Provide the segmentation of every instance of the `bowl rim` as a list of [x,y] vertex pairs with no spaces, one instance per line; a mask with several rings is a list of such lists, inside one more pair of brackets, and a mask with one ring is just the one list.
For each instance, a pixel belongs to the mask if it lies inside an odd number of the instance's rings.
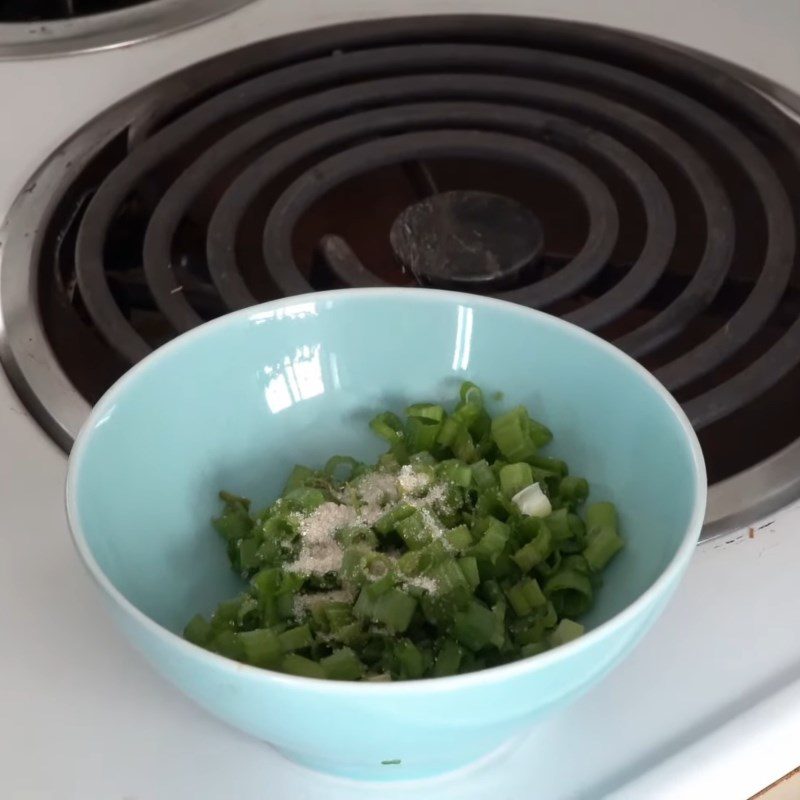
[[[129,617],[162,640],[165,645],[176,647],[188,657],[236,675],[244,675],[265,683],[356,694],[367,693],[398,694],[455,690],[503,680],[571,658],[624,626],[669,590],[670,584],[680,578],[696,546],[704,518],[707,494],[706,468],[698,438],[683,410],[666,388],[643,366],[615,346],[596,335],[558,317],[508,301],[460,292],[435,289],[404,287],[381,287],[328,290],[281,298],[235,311],[205,323],[159,347],[131,368],[104,393],[82,425],[69,456],[65,493],[68,525],[73,542],[89,574],[107,597]],[[537,320],[538,324],[558,329],[564,334],[583,341],[623,364],[660,395],[678,423],[690,452],[694,475],[694,501],[690,517],[680,544],[667,566],[641,595],[619,612],[575,640],[538,655],[464,674],[398,681],[337,681],[291,675],[241,663],[195,645],[164,627],[141,611],[116,588],[95,560],[82,529],[78,511],[78,486],[82,465],[96,427],[126,388],[163,358],[190,346],[218,330],[245,320],[252,322],[273,316],[275,311],[296,306],[353,299],[357,301],[411,298],[422,303],[439,303],[498,309],[505,313]]]

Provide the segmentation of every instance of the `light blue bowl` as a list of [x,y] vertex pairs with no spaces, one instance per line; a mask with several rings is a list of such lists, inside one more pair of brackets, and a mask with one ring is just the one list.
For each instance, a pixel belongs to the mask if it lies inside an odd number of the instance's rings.
[[[517,306],[475,296],[417,289],[337,291],[287,299],[238,312],[203,326],[158,350],[122,378],[95,407],[72,451],[67,482],[68,514],[76,545],[126,636],[164,676],[214,715],[274,745],[290,758],[321,770],[359,778],[420,777],[460,767],[503,745],[539,717],[572,699],[598,681],[635,644],[660,613],[686,567],[701,528],[706,494],[705,470],[698,442],[686,418],[667,392],[643,368],[601,340],[555,318]],[[527,660],[463,676],[389,684],[341,683],[293,677],[241,665],[186,643],[179,634],[194,612],[206,612],[241,588],[208,521],[218,509],[217,492],[222,487],[266,503],[275,497],[295,462],[319,465],[336,452],[372,460],[383,449],[366,426],[375,410],[401,409],[412,400],[450,400],[465,377],[506,398],[498,407],[524,403],[555,432],[554,451],[591,482],[594,497],[616,502],[628,546],[610,566],[584,638]]]

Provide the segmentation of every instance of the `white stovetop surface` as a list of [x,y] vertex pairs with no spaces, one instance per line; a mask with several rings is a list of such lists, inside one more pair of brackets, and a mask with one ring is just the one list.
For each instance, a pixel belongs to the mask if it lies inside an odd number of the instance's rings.
[[[100,608],[96,591],[78,561],[67,532],[62,496],[66,463],[63,454],[41,434],[0,373],[0,796],[9,800],[290,800],[393,800],[406,797],[510,800],[570,798],[746,798],[800,764],[800,607],[795,566],[800,566],[800,505],[760,528],[701,545],[674,602],[631,658],[572,708],[543,724],[502,760],[462,778],[380,788],[330,780],[290,765],[265,746],[213,720],[156,677],[119,636]],[[569,17],[632,29],[679,41],[737,61],[796,89],[800,88],[800,4],[795,0],[773,0],[755,7],[751,0],[604,0],[290,0],[263,0],[226,18],[157,42],[95,55],[0,65],[0,214],[4,213],[31,172],[66,135],[109,104],[150,81],[188,63],[259,38],[337,21],[412,13],[487,11]]]

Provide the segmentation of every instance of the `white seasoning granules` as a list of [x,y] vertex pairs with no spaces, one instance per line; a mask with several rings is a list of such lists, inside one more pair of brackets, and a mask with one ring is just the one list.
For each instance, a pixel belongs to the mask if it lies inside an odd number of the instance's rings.
[[404,465],[400,470],[397,478],[397,482],[404,495],[409,495],[414,496],[420,494],[431,482],[431,477],[425,473],[416,471],[411,465]]
[[434,539],[442,539],[444,531],[431,509],[448,514],[445,504],[447,487],[444,483],[433,483],[429,475],[416,471],[409,465],[404,465],[397,475],[380,471],[367,474],[352,484],[360,506],[358,510],[348,503],[326,502],[307,515],[293,513],[290,518],[298,524],[300,537],[300,550],[297,559],[284,567],[287,571],[317,575],[340,571],[344,551],[334,535],[341,529],[356,525],[372,527],[377,520],[400,502],[408,503],[420,512],[428,534]]
[[412,578],[408,578],[404,580],[406,586],[420,589],[434,595],[438,589],[438,583],[433,577],[427,576],[417,576]]
[[365,475],[356,484],[357,495],[362,505],[359,511],[359,518],[361,523],[371,527],[385,513],[387,506],[396,502],[399,496],[396,477],[390,473],[376,472]]
[[365,475],[357,481],[356,488],[359,499],[367,505],[383,504],[396,501],[398,497],[397,477],[392,474],[385,472],[373,472]]
[[338,572],[342,563],[343,552],[334,535],[337,531],[357,522],[357,513],[352,507],[326,501],[309,514],[300,519],[300,532],[301,547],[297,560],[284,566],[287,571],[321,575],[331,572]]
[[441,539],[444,534],[444,529],[439,523],[431,511],[427,508],[423,507],[418,510],[425,526],[426,532],[434,539]]

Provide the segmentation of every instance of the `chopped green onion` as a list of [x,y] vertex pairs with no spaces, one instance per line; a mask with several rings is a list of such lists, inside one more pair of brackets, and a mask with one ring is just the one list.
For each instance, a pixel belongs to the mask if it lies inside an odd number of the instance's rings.
[[477,651],[490,644],[496,636],[496,618],[493,612],[477,601],[473,601],[465,611],[456,613],[454,620],[454,635],[459,642],[473,651]]
[[546,605],[547,600],[538,583],[535,579],[525,578],[506,590],[506,595],[514,610],[520,617],[530,614],[538,608]]
[[522,571],[526,573],[547,559],[553,551],[553,538],[549,528],[545,523],[541,523],[538,528],[538,532],[533,540],[529,542],[521,548],[513,555],[513,559]]
[[540,450],[550,444],[552,432],[520,406],[493,417],[485,406],[482,390],[467,380],[454,407],[431,402],[409,404],[401,417],[390,411],[375,415],[369,425],[389,446],[372,466],[345,455],[333,455],[320,470],[298,465],[291,472],[281,496],[264,509],[253,513],[249,499],[222,491],[222,511],[213,521],[233,570],[249,582],[238,596],[221,603],[211,617],[194,616],[183,631],[187,641],[242,663],[306,677],[356,681],[443,677],[491,667],[538,654],[569,641],[584,632],[577,618],[591,608],[604,569],[623,546],[614,505],[599,502],[582,509],[590,490],[585,478],[570,476],[566,462]]
[[445,639],[442,643],[436,655],[432,673],[436,677],[442,677],[457,674],[463,655],[463,651],[457,642],[451,639]]
[[471,591],[475,591],[480,583],[480,575],[477,561],[473,556],[468,556],[459,559],[458,564],[461,571]]
[[352,649],[345,647],[336,651],[329,656],[321,659],[320,663],[325,673],[325,677],[336,680],[356,680],[362,677],[365,668]]
[[445,533],[445,537],[451,547],[455,550],[462,552],[471,546],[473,542],[472,535],[467,525],[462,525]]
[[601,571],[623,546],[623,541],[617,531],[617,516],[615,507],[610,503],[595,503],[587,508],[587,545],[584,551],[584,556],[590,568],[595,572]]
[[589,492],[589,484],[584,478],[569,476],[562,478],[558,486],[557,495],[563,500],[573,505],[581,504],[587,499]]
[[583,614],[591,608],[593,599],[593,592],[590,579],[585,573],[572,569],[562,569],[547,580],[544,589],[545,593],[552,602],[557,614],[561,616],[577,616]]
[[310,629],[308,625],[302,625],[285,631],[279,634],[277,638],[283,650],[286,652],[302,649],[310,646],[313,642],[313,637]]
[[549,639],[551,647],[556,647],[567,643],[583,635],[584,629],[582,625],[567,618],[563,618],[550,635]]
[[243,647],[245,661],[254,666],[269,668],[276,668],[280,663],[285,650],[278,635],[269,629],[264,628],[240,633],[239,638]]
[[295,653],[291,653],[283,657],[281,664],[281,670],[286,673],[298,676],[312,678],[327,678],[325,669],[322,665],[308,658],[299,655]]
[[203,616],[198,614],[193,617],[186,626],[184,630],[184,637],[192,643],[201,646],[206,646],[210,639],[212,634],[212,625]]
[[507,497],[512,498],[522,490],[531,485],[534,481],[530,465],[524,462],[520,462],[503,466],[500,471],[499,476],[502,490]]
[[406,504],[400,504],[388,511],[375,522],[374,527],[376,531],[380,534],[386,535],[396,529],[397,523],[415,513],[414,507]]

